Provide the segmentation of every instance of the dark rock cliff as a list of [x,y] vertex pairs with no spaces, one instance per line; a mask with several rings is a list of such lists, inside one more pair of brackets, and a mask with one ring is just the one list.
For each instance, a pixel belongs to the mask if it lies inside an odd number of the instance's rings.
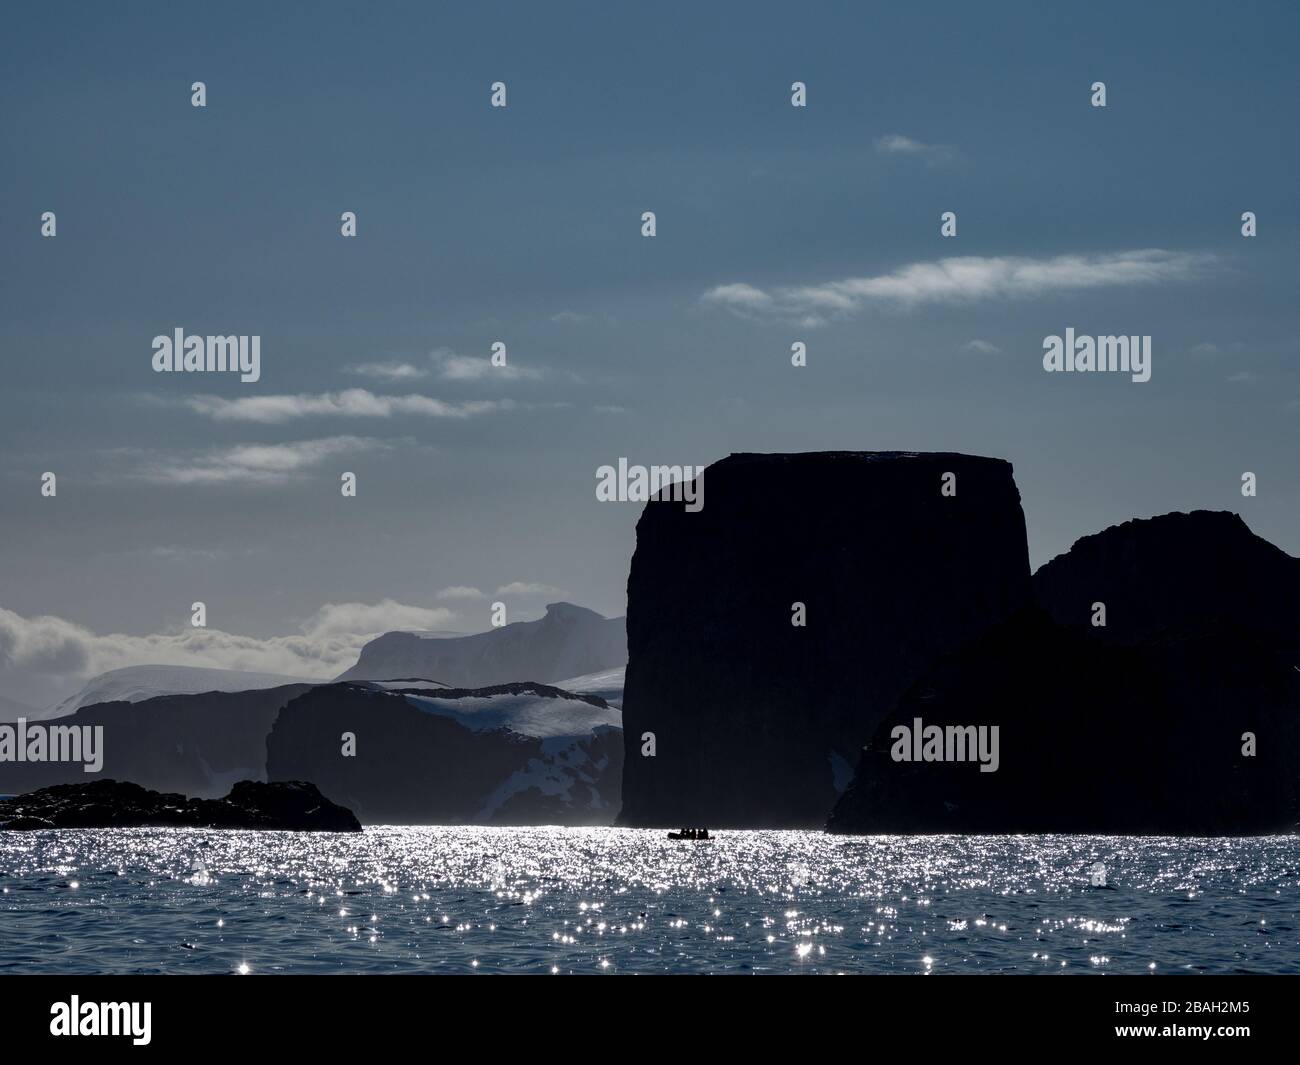
[[[828,829],[841,832],[1077,832],[1204,835],[1288,832],[1300,813],[1300,676],[1295,637],[1300,616],[1296,560],[1256,536],[1234,515],[1198,511],[1124,523],[1083,540],[1035,574],[1034,589],[1039,603],[929,670],[881,725],[863,754],[853,782],[830,816]],[[999,768],[983,774],[973,762],[906,761],[897,728],[923,726],[999,726]],[[1092,626],[1093,603],[1106,603],[1106,626]]]
[[[652,501],[640,517],[628,585],[628,664],[624,697],[625,763],[621,823],[630,825],[821,826],[868,738],[911,683],[941,655],[968,642],[1027,601],[1029,574],[1024,518],[1009,462],[957,454],[830,452],[786,455],[737,454],[706,468],[703,510],[688,513],[681,502]],[[806,627],[792,626],[792,603],[806,605]],[[655,733],[656,757],[641,756],[644,732]],[[955,473],[956,496],[941,494],[943,474]]]

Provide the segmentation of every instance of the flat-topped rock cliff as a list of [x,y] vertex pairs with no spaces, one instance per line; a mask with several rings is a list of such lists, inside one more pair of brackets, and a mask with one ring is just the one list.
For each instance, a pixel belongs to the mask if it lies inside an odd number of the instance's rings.
[[[942,655],[967,643],[1028,600],[1029,571],[1024,518],[1009,462],[950,453],[825,452],[804,454],[735,454],[706,468],[703,510],[688,512],[684,503],[665,499],[648,502],[639,521],[628,586],[628,662],[623,708],[625,751],[622,824],[820,827],[876,727],[916,678]],[[643,756],[646,733],[653,733],[654,757]]]

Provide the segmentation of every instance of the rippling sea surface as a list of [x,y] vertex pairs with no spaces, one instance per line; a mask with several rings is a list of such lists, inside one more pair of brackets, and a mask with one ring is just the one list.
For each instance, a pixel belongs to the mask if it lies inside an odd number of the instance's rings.
[[[621,829],[377,828],[351,835],[155,830],[0,833],[0,972],[111,973],[386,973],[905,973],[1300,972],[1300,838],[1196,839],[1066,836],[1008,837],[836,837],[813,832],[721,832],[711,842],[671,842],[660,832]],[[1098,861],[1106,867],[1107,887],[1092,887],[1089,873]]]

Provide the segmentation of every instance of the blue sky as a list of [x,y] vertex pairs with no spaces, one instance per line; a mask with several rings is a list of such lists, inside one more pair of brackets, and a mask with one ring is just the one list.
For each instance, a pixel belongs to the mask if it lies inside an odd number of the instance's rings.
[[[524,619],[559,597],[620,614],[638,507],[597,503],[594,470],[605,462],[708,463],[736,450],[917,449],[998,455],[1015,463],[1037,565],[1085,534],[1130,517],[1201,507],[1238,510],[1261,536],[1300,552],[1296,275],[1297,13],[1287,4],[932,4],[66,5],[11,4],[0,52],[0,360],[0,694],[38,702],[90,671],[150,659],[328,674],[367,625],[481,630],[496,598]],[[194,333],[260,334],[263,376],[256,384],[150,371],[151,338],[181,326]],[[1153,379],[1044,374],[1041,339],[1071,326],[1083,333],[1152,335]],[[284,415],[263,421],[223,401],[275,396]],[[212,630],[200,648],[186,630],[192,600],[206,601]],[[480,372],[495,340],[507,343],[513,375]],[[359,474],[358,498],[339,497],[339,471]],[[507,82],[509,107],[489,108],[489,85]],[[59,473],[57,499],[39,497],[43,471]],[[809,366],[789,366],[791,341],[808,343]],[[339,237],[342,211],[358,213],[358,237]],[[939,215],[957,212],[958,237],[939,237]],[[1259,237],[1239,236],[1244,210],[1257,212]],[[790,107],[792,81],[807,82],[808,107]],[[1093,81],[1106,81],[1108,107],[1089,106]],[[1259,496],[1239,496],[1245,470],[1259,475]],[[208,107],[189,106],[193,81],[207,83]],[[639,236],[644,210],[657,212],[658,236]],[[58,237],[39,236],[45,210],[57,212]],[[942,259],[970,259],[956,283]],[[827,312],[828,294],[860,293]]]

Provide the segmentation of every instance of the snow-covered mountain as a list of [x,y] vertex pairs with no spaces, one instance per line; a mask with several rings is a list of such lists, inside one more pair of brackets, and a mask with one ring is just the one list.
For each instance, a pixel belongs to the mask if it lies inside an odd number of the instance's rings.
[[78,693],[51,706],[28,715],[33,718],[46,719],[69,715],[81,707],[105,702],[122,701],[133,703],[163,695],[194,694],[214,691],[231,692],[258,690],[293,684],[312,683],[304,678],[273,674],[201,667],[157,665],[141,665],[112,670],[92,678]]
[[471,688],[523,681],[554,683],[564,678],[621,668],[626,664],[626,640],[624,618],[608,619],[591,610],[568,603],[548,604],[546,615],[537,621],[518,622],[475,635],[455,637],[408,632],[389,632],[369,642],[362,649],[357,664],[342,674],[338,680],[386,680],[416,678],[441,682],[449,686]]

